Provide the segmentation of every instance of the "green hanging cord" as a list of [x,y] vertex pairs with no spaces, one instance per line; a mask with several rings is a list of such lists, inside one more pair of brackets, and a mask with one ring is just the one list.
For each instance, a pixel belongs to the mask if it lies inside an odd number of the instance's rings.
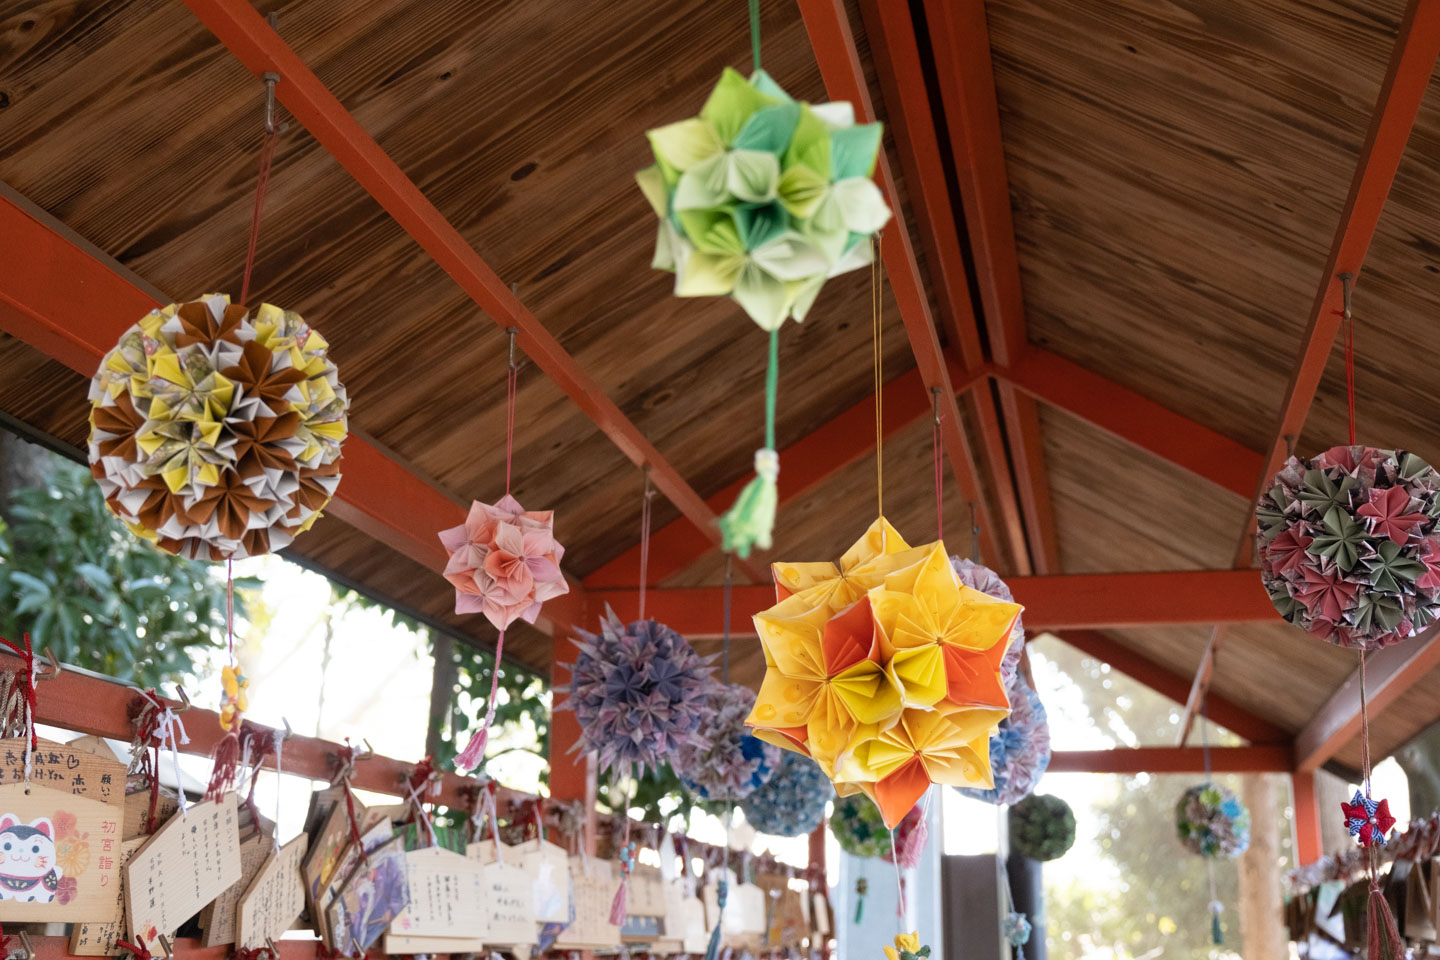
[[770,332],[766,382],[765,415],[765,447],[756,451],[754,459],[755,478],[746,486],[728,512],[719,519],[724,551],[733,551],[743,558],[749,557],[754,546],[767,551],[772,547],[772,536],[778,504],[777,484],[779,469],[778,455],[775,449],[775,418],[778,389],[778,328]]
[[761,69],[760,11],[759,0],[749,0],[750,29],[753,64],[753,71],[758,73]]

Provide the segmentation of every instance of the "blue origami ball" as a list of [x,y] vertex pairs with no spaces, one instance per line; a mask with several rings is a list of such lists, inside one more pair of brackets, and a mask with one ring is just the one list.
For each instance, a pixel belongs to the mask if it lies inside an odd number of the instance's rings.
[[785,751],[777,769],[768,781],[740,804],[747,822],[759,832],[779,836],[798,836],[810,833],[824,822],[825,806],[834,796],[833,785],[815,761],[796,753]]

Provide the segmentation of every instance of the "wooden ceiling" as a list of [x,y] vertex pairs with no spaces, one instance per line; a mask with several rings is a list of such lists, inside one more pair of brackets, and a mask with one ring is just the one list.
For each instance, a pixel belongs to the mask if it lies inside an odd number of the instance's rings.
[[[1086,0],[992,0],[985,5],[1028,340],[1253,450],[1267,449],[1402,16],[1402,0],[1373,3]],[[293,49],[690,485],[705,498],[746,476],[760,438],[764,337],[728,300],[674,300],[668,277],[649,269],[654,221],[631,176],[648,162],[644,130],[694,113],[723,67],[750,63],[743,4],[668,0],[467,3],[462,0],[257,0]],[[175,299],[238,287],[254,182],[262,87],[179,0],[17,0],[0,11],[0,180],[103,253]],[[458,503],[497,497],[504,485],[504,334],[307,131],[294,124],[281,139],[261,236],[255,296],[299,310],[325,333],[353,401],[352,424]],[[1042,404],[1037,425],[1060,573],[1229,568],[1249,511],[1248,501],[1058,409]],[[1440,104],[1426,100],[1356,292],[1360,425],[1366,439],[1440,456],[1430,412],[1440,377],[1407,367],[1440,311],[1439,174]],[[521,373],[513,491],[528,508],[555,508],[568,574],[583,580],[638,542],[641,471],[533,365]],[[778,445],[792,444],[866,398],[871,389],[868,277],[861,271],[830,282],[810,319],[782,335]],[[1299,731],[1351,672],[1355,658],[1277,622],[1232,629],[1217,660],[1212,689],[1287,731]],[[432,572],[332,517],[296,542],[292,553],[435,623],[488,643],[487,630],[452,613],[449,587]],[[0,333],[0,412],[70,450],[84,445],[85,378]],[[839,556],[874,511],[873,466],[862,457],[782,507],[773,558]],[[930,420],[922,416],[886,443],[885,512],[914,540],[935,529]],[[763,2],[765,68],[798,98],[827,99],[805,24],[793,0]],[[1111,638],[1188,678],[1200,661],[1208,626],[1113,630]],[[1344,435],[1343,376],[1333,357],[1297,449],[1314,452]],[[1440,716],[1436,684],[1421,682],[1376,727],[1386,753]],[[893,116],[866,30],[879,0],[846,9],[877,115]],[[901,377],[916,364],[887,286],[886,377]],[[919,269],[943,340],[952,338],[930,244],[915,240]],[[970,552],[967,503],[949,481],[945,509],[951,552]],[[715,586],[723,576],[723,558],[712,550],[662,585]],[[521,663],[546,668],[550,638],[523,630],[506,647]],[[907,224],[918,220],[894,128],[886,144]],[[1026,562],[1023,545],[1004,541],[992,564],[1010,573]],[[759,651],[738,650],[740,678],[758,681]],[[1009,481],[986,485],[984,510],[998,516]],[[973,396],[962,407],[967,435],[981,434]],[[944,163],[956,174],[942,121],[937,119]],[[967,308],[986,315],[973,275]],[[919,48],[933,82],[932,35]],[[657,527],[678,514],[657,498]]]

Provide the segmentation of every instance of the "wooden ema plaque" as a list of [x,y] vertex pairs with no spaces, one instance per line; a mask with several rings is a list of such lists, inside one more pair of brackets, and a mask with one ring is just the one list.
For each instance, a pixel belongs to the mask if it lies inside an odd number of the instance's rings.
[[239,878],[200,911],[199,924],[203,932],[200,941],[203,946],[210,947],[233,943],[236,939],[236,910],[241,896],[250,885],[272,853],[273,842],[270,836],[258,831],[240,844],[240,856],[241,866]]
[[538,923],[557,922],[568,922],[570,886],[568,874],[568,854],[564,848],[548,841],[536,840],[526,842],[518,847],[523,867],[532,879],[536,919]]
[[655,867],[637,865],[630,878],[627,896],[627,919],[621,930],[622,941],[629,943],[651,943],[666,935],[664,885],[660,870]]
[[27,790],[23,782],[0,785],[0,922],[80,922],[92,919],[105,920],[114,915],[112,902],[120,883],[121,826],[122,806],[70,792],[36,785]]
[[236,942],[240,948],[257,949],[267,945],[267,940],[278,940],[295,922],[305,907],[305,898],[301,867],[307,848],[308,838],[302,833],[270,856],[239,899],[236,912]]
[[470,858],[439,847],[429,847],[407,852],[405,856],[409,891],[409,903],[390,926],[390,934],[414,938],[485,938],[488,930],[484,876],[485,866]]
[[467,856],[483,865],[484,900],[487,930],[485,940],[488,946],[516,947],[535,943],[539,939],[534,905],[533,878],[522,865],[523,857],[520,848],[501,844],[498,857],[496,844],[492,839],[468,844]]
[[[150,805],[150,792],[148,786],[137,785],[137,789],[127,791],[124,798],[124,819],[123,828],[125,840],[136,837],[148,837],[147,825]],[[156,801],[156,812],[155,821],[157,830],[179,811],[178,797],[174,791],[160,787]]]
[[609,923],[609,913],[617,885],[610,863],[593,858],[578,857],[570,857],[570,873],[573,883],[574,921],[559,935],[554,945],[557,950],[614,948],[620,946],[620,927]]
[[[105,746],[106,754],[97,753],[92,744],[84,738],[79,742],[65,743],[41,739],[32,753],[31,786],[44,787],[104,802],[124,806],[126,769]],[[25,742],[23,738],[0,739],[0,784],[24,784]]]
[[236,794],[230,792],[222,800],[197,803],[163,825],[132,857],[125,869],[128,940],[143,937],[148,944],[162,934],[173,937],[178,927],[238,880],[242,869]]
[[136,838],[120,842],[117,860],[121,879],[117,886],[111,907],[112,911],[106,919],[73,923],[69,945],[69,953],[76,956],[112,956],[124,954],[125,950],[116,944],[125,937],[123,867],[136,850],[144,844],[146,838]]

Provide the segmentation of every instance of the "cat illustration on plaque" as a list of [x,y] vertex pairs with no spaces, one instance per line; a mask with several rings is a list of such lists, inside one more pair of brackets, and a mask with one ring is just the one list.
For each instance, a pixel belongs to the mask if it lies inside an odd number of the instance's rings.
[[7,813],[0,817],[0,899],[44,903],[54,902],[60,885],[61,870],[56,861],[56,850],[53,825],[50,819],[42,817],[23,825],[16,815]]

